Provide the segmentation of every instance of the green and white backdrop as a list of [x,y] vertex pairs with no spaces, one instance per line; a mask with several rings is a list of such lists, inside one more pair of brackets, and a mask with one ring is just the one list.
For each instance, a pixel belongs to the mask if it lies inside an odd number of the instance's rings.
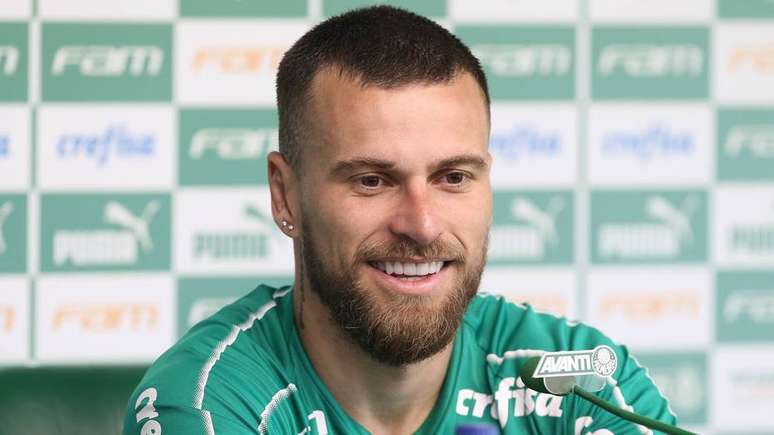
[[[484,290],[590,323],[630,346],[665,391],[684,424],[708,434],[774,433],[774,154],[774,0],[401,0],[393,2],[437,19],[469,44],[488,71],[493,99],[491,150],[494,156],[495,215]],[[292,274],[291,247],[270,219],[264,156],[278,145],[273,76],[284,49],[321,18],[370,2],[355,0],[2,0],[0,7],[0,363],[5,365],[149,362],[194,323],[260,283],[289,284]]]

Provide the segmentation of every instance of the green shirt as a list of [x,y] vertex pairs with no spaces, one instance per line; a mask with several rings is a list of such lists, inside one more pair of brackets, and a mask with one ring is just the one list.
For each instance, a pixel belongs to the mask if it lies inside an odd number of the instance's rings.
[[[124,435],[198,434],[365,434],[369,433],[343,410],[313,368],[301,344],[294,323],[291,289],[260,286],[249,294],[198,324],[152,365],[131,397],[125,420]],[[525,388],[518,375],[525,358],[548,351],[592,349],[601,343],[610,346],[616,351],[618,367],[609,383],[598,395],[615,404],[669,423],[676,422],[666,400],[626,348],[613,343],[596,329],[535,311],[531,307],[512,304],[497,296],[479,295],[471,303],[455,338],[450,364],[436,405],[416,434],[453,434],[456,426],[464,423],[487,422],[498,424],[504,434],[636,434],[649,432],[597,408],[573,395],[562,397],[539,393]]]

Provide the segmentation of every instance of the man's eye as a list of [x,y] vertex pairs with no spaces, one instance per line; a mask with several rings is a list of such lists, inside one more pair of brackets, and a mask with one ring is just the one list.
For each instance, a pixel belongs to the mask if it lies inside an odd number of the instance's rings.
[[360,178],[360,182],[362,186],[369,188],[375,188],[380,186],[383,180],[379,176],[375,175],[368,175]]
[[464,183],[466,180],[466,176],[464,173],[460,172],[452,172],[445,175],[445,180],[448,184],[457,185]]

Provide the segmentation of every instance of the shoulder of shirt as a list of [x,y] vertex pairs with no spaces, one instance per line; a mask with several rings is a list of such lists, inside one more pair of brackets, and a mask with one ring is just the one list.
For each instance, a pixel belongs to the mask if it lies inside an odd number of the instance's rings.
[[140,385],[156,385],[167,391],[176,391],[175,396],[179,396],[181,403],[196,403],[197,397],[203,395],[205,389],[217,388],[221,380],[240,381],[239,377],[250,376],[253,383],[259,374],[270,384],[278,382],[274,369],[280,350],[275,346],[262,343],[265,338],[284,339],[268,332],[279,330],[281,323],[276,311],[278,298],[289,296],[290,288],[276,289],[261,285],[251,292],[196,325],[173,346],[156,360],[146,373]]
[[598,345],[603,344],[614,347],[620,347],[598,329],[580,322],[535,309],[530,304],[520,304],[508,301],[503,296],[484,293],[479,293],[472,302],[464,318],[464,326],[473,334],[479,347],[491,358],[502,358],[508,352],[516,352],[528,356],[537,355],[543,352],[592,349]]

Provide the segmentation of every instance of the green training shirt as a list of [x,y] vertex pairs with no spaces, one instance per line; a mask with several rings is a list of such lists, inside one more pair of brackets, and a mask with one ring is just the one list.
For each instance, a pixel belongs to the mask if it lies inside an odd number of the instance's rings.
[[[124,423],[124,435],[275,434],[365,434],[369,433],[343,410],[313,368],[302,346],[294,324],[291,288],[260,287],[195,326],[152,365],[131,397]],[[604,343],[615,350],[619,366],[599,396],[617,405],[669,423],[676,422],[667,403],[646,373],[628,353],[625,347],[616,345],[596,329],[505,301],[502,297],[480,295],[473,298],[455,338],[450,364],[436,406],[415,434],[453,434],[456,426],[465,423],[490,422],[500,426],[504,434],[565,434],[572,435],[647,434],[651,431],[620,419],[574,396],[559,397],[526,389],[518,375],[525,358],[548,351],[592,349]]]

